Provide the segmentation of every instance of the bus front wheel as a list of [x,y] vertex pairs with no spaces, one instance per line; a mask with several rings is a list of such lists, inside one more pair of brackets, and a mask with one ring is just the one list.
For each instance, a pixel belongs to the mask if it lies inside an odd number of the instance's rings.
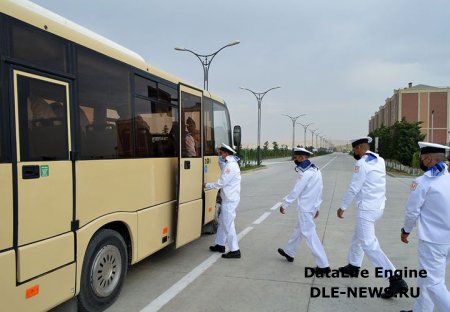
[[126,245],[124,240],[118,232],[108,229],[102,229],[93,237],[88,246],[84,259],[81,278],[80,288],[80,292],[78,296],[79,310],[88,312],[95,311],[102,311],[109,307],[117,298],[121,290],[128,268],[128,258]]

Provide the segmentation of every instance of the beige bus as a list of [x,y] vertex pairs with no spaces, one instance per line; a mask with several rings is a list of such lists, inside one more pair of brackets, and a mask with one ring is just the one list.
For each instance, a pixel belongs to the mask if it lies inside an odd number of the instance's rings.
[[119,294],[129,266],[169,245],[180,247],[199,237],[203,228],[215,219],[217,190],[204,191],[202,183],[216,180],[220,173],[216,148],[222,141],[231,145],[231,131],[228,110],[223,101],[207,92],[194,87],[149,65],[138,55],[92,32],[26,0],[0,0],[0,9],[0,299],[1,311],[45,311],[76,297],[81,311],[101,311],[111,305]]

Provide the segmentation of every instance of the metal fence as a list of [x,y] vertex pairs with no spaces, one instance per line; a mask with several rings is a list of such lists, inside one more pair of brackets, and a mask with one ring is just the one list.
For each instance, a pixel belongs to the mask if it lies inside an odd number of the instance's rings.
[[417,168],[413,168],[408,166],[403,165],[400,163],[396,161],[388,160],[386,160],[386,166],[388,169],[392,169],[396,170],[412,175],[418,175],[422,174],[422,173],[421,169]]

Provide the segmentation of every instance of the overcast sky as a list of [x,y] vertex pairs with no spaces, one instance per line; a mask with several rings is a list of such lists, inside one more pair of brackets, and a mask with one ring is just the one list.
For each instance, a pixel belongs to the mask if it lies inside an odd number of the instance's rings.
[[[307,114],[298,120],[303,123],[314,122],[312,126],[337,145],[349,139],[367,134],[369,119],[396,89],[406,87],[408,83],[441,86],[450,86],[450,41],[448,32],[450,28],[450,0],[381,0],[375,1],[353,0],[230,0],[224,1],[198,0],[32,0],[36,3],[64,17],[104,36],[140,54],[149,63],[200,87],[204,86],[201,63],[191,53],[174,51],[174,47],[184,47],[200,54],[210,54],[231,41],[240,40],[240,44],[221,51],[212,62],[209,77],[209,90],[223,98],[229,106],[232,125],[241,124],[243,135],[243,146],[257,144],[257,101],[252,93],[239,89],[240,85],[260,93],[276,85],[282,88],[267,93],[262,102],[262,125],[261,144],[266,141],[292,145],[292,122],[282,114],[294,115]],[[299,124],[296,128],[296,144],[303,144],[304,130]],[[308,146],[312,134],[307,131]]]

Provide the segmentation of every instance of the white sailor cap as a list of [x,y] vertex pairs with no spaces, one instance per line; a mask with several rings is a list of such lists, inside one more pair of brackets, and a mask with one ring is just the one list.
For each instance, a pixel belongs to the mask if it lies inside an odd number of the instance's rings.
[[426,142],[418,142],[420,149],[421,154],[436,153],[445,153],[445,151],[450,149],[450,147],[439,144]]
[[223,151],[225,151],[233,155],[236,154],[236,151],[232,148],[224,143],[222,143],[220,148],[219,149]]
[[294,150],[294,155],[302,155],[309,156],[313,154],[313,153],[303,148],[297,147],[295,147]]
[[370,143],[372,142],[372,138],[367,136],[363,137],[362,137],[350,140],[351,143],[353,148],[360,144],[365,143],[371,144]]

